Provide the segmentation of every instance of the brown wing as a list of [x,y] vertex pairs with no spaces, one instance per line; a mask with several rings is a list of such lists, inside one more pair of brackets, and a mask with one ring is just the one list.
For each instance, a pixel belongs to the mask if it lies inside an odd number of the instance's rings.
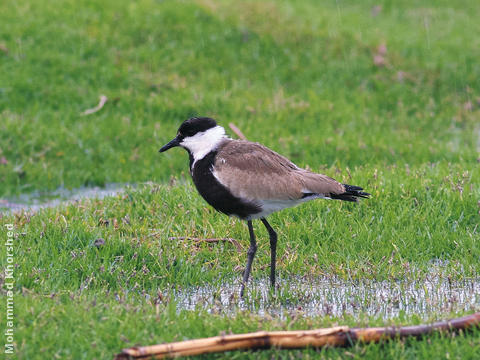
[[234,196],[240,197],[252,200],[263,199],[271,199],[286,200],[301,199],[305,193],[328,194],[332,193],[337,194],[345,192],[344,186],[326,175],[312,173],[298,167],[286,158],[260,144],[239,140],[231,140],[226,142],[219,147],[214,166],[214,173],[217,178],[224,186],[228,187]]

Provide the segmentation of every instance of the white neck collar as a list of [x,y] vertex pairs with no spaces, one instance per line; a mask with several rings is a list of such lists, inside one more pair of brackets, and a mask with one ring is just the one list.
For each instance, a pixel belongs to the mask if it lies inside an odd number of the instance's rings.
[[225,131],[223,127],[218,125],[203,132],[198,133],[193,136],[184,138],[180,144],[183,147],[189,150],[194,160],[192,167],[194,166],[195,162],[205,157],[207,154],[216,149],[223,139],[227,138]]

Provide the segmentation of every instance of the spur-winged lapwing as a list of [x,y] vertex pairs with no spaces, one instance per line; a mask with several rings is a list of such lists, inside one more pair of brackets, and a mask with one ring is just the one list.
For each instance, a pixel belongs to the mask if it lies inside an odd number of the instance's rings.
[[298,167],[286,158],[260,144],[242,140],[234,140],[226,136],[224,128],[218,125],[215,120],[205,117],[195,117],[187,120],[179,127],[176,137],[158,151],[163,152],[173,147],[180,146],[188,151],[190,162],[190,172],[194,183],[201,196],[215,209],[230,216],[235,216],[247,221],[250,238],[250,245],[240,295],[243,296],[244,289],[249,277],[253,260],[257,249],[252,220],[260,219],[268,231],[270,237],[271,257],[270,278],[271,286],[275,287],[275,268],[277,235],[265,218],[268,214],[318,198],[356,202],[358,198],[367,198],[370,194],[363,192],[361,187],[343,184],[325,175],[314,173]]

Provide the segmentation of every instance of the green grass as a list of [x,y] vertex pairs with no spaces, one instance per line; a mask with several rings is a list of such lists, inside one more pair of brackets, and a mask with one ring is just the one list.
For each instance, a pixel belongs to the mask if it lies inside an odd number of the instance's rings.
[[[174,134],[180,122],[191,115],[211,115],[224,124],[233,121],[252,140],[259,141],[289,156],[301,165],[337,164],[341,168],[363,166],[381,167],[386,164],[411,165],[442,161],[458,162],[472,169],[478,156],[476,148],[480,75],[478,36],[480,27],[472,15],[478,8],[475,1],[439,4],[433,1],[428,7],[417,8],[414,4],[383,4],[383,11],[376,17],[370,16],[371,5],[329,1],[322,5],[306,2],[301,5],[285,2],[209,3],[140,1],[133,4],[106,0],[102,6],[89,1],[27,2],[5,1],[2,6],[0,37],[9,53],[1,52],[0,127],[1,154],[9,162],[0,166],[0,196],[33,190],[114,182],[163,181],[185,169],[185,158],[174,154],[160,157],[156,150]],[[380,43],[387,44],[387,67],[374,67],[372,59]],[[101,112],[82,118],[81,112],[96,105],[101,93],[112,99]],[[472,102],[473,110],[464,110],[467,102]]]
[[[385,324],[380,317],[363,313],[356,317],[261,317],[253,311],[229,316],[208,314],[202,310],[178,312],[168,291],[208,283],[216,286],[241,276],[248,242],[245,224],[212,211],[194,190],[188,177],[186,154],[177,149],[160,155],[157,149],[173,137],[180,122],[192,115],[214,116],[221,124],[235,123],[250,140],[259,141],[302,165],[364,188],[374,196],[358,205],[317,201],[273,215],[270,222],[279,232],[279,275],[335,276],[343,279],[424,280],[436,260],[445,261],[445,270],[451,278],[477,277],[480,269],[479,200],[480,77],[479,4],[475,1],[452,2],[328,1],[179,1],[3,1],[0,6],[0,197],[66,187],[154,181],[115,197],[48,209],[34,215],[0,215],[0,223],[14,223],[18,235],[15,248],[15,282],[16,346],[18,358],[108,358],[123,347],[237,332],[309,328],[340,324],[370,326]],[[232,357],[379,358],[474,358],[480,350],[479,330],[469,334],[437,336],[421,341],[398,341],[340,349],[230,353]],[[259,247],[253,270],[254,279],[267,277],[269,256],[266,231],[257,223]],[[183,236],[238,238],[245,251],[239,254],[231,244],[194,244],[190,240],[172,241],[167,238]],[[417,323],[464,313],[401,315],[386,324]],[[110,99],[103,109],[93,115],[80,116],[81,112],[96,105],[102,93]],[[374,66],[373,59],[380,44],[386,44],[385,66]],[[1,266],[6,267],[6,248],[1,246]],[[375,4],[383,8],[376,17],[371,14]],[[93,244],[98,237],[106,240],[99,249]],[[0,309],[4,314],[6,303],[2,298]],[[2,225],[0,241],[7,237]]]

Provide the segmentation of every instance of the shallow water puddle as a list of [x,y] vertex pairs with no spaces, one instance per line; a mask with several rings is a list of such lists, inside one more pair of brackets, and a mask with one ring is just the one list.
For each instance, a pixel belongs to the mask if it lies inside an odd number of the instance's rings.
[[54,207],[67,202],[73,202],[85,199],[94,198],[101,199],[109,196],[113,196],[124,191],[128,185],[112,183],[113,184],[108,184],[104,187],[82,187],[70,190],[62,188],[49,192],[41,192],[37,191],[29,194],[22,194],[18,196],[0,199],[0,212],[37,211],[44,208]]
[[173,295],[177,304],[177,311],[202,309],[212,313],[231,315],[239,311],[247,310],[262,316],[285,318],[287,314],[294,316],[314,317],[319,316],[334,316],[339,317],[350,315],[357,318],[366,315],[386,319],[397,317],[402,314],[407,315],[416,314],[423,317],[433,314],[454,312],[464,310],[480,310],[480,278],[452,281],[439,275],[433,275],[421,281],[404,280],[393,282],[364,280],[356,282],[324,277],[310,278],[295,277],[287,279],[280,279],[276,296],[271,294],[268,280],[252,281],[249,285],[249,293],[244,300],[238,298],[239,283],[225,283],[218,286],[209,285],[177,291]]

